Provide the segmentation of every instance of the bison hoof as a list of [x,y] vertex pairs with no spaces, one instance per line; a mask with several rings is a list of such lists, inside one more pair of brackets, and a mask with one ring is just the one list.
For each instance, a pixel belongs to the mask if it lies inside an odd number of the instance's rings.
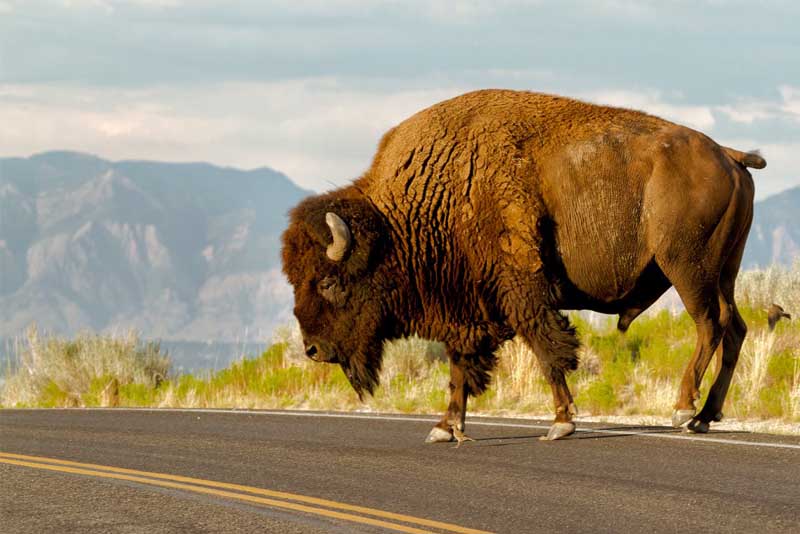
[[680,427],[685,423],[693,418],[695,414],[695,410],[687,410],[674,410],[672,417],[672,426],[676,428]]
[[574,433],[576,427],[573,422],[557,422],[551,426],[546,436],[541,436],[539,439],[543,441],[550,441],[559,439],[565,437]]
[[691,420],[691,421],[687,426],[687,431],[691,433],[703,433],[703,434],[708,432],[710,426],[708,422],[701,421],[695,418]]
[[433,443],[450,442],[454,440],[453,433],[438,427],[433,427],[425,441],[427,443]]

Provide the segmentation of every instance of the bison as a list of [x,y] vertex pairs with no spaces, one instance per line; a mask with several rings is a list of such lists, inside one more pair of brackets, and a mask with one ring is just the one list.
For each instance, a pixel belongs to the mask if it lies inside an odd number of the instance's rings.
[[[450,363],[450,402],[445,414],[428,435],[427,442],[463,440],[467,397],[479,395],[488,387],[499,344],[517,335],[532,348],[551,387],[556,419],[544,439],[558,439],[574,432],[575,405],[564,374],[578,366],[576,331],[560,310],[587,309],[618,316],[621,331],[673,285],[697,327],[696,348],[682,378],[672,423],[700,433],[722,417],[722,407],[747,328],[734,302],[734,285],[753,214],[754,183],[747,167],[763,168],[767,163],[758,155],[720,146],[702,133],[638,111],[595,105],[559,96],[506,90],[479,90],[438,103],[408,118],[383,136],[369,169],[349,186],[306,199],[290,211],[289,225],[282,237],[282,267],[294,289],[295,307],[308,358],[340,365],[359,397],[373,392],[379,380],[383,341],[413,334],[445,343]],[[695,412],[701,378],[720,342],[719,370],[702,411]]]

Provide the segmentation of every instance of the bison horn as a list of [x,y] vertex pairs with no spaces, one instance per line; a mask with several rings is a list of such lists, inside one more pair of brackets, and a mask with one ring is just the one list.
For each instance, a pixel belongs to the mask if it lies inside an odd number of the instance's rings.
[[330,229],[333,240],[332,244],[328,246],[326,252],[328,257],[334,261],[341,261],[347,253],[350,247],[351,241],[351,234],[347,225],[339,216],[332,212],[326,212],[326,223]]

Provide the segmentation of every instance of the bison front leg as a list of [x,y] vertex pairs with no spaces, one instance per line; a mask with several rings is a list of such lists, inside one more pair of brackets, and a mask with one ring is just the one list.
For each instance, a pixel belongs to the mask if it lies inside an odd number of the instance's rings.
[[450,380],[449,384],[450,400],[447,410],[440,421],[431,430],[426,440],[427,443],[449,442],[455,440],[460,444],[464,441],[473,440],[464,434],[467,398],[470,392],[467,380],[464,357],[457,353],[448,351],[450,358]]
[[552,390],[555,408],[555,419],[546,436],[541,436],[539,440],[549,441],[558,439],[570,435],[575,432],[575,425],[572,419],[577,414],[577,410],[573,401],[572,395],[567,385],[564,372],[561,368],[554,367],[550,364],[544,362],[540,359],[541,366],[549,365],[549,369],[545,370],[545,374],[549,372],[548,380]]
[[550,384],[553,396],[555,412],[554,422],[543,440],[555,440],[573,434],[576,428],[573,420],[576,410],[565,376],[566,372],[576,369],[578,364],[577,349],[579,345],[574,328],[570,326],[568,319],[555,309],[544,304],[534,304],[528,307],[527,302],[535,301],[534,297],[527,301],[514,301],[508,308],[509,317],[515,330],[533,350],[543,373]]

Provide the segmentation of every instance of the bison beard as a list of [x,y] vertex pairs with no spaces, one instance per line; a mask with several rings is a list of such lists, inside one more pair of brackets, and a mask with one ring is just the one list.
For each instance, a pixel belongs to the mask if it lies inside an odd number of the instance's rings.
[[[359,345],[350,350],[344,349],[346,356],[340,359],[340,364],[344,373],[351,385],[362,401],[365,392],[371,395],[379,384],[379,377],[382,366],[382,350],[383,338],[379,335],[374,335],[366,338],[355,338]],[[366,312],[359,315],[359,322],[352,332],[363,332],[367,331],[380,332],[380,325],[363,323],[373,323],[379,317]]]
[[[718,420],[746,329],[734,302],[734,283],[752,218],[753,181],[746,167],[762,168],[766,163],[759,155],[719,146],[701,133],[637,111],[596,106],[560,97],[524,92],[489,90],[465,94],[417,113],[384,135],[369,170],[350,186],[305,200],[290,212],[290,224],[283,236],[282,265],[295,293],[295,310],[310,357],[339,363],[359,396],[373,392],[379,381],[383,341],[413,334],[445,342],[450,361],[450,405],[427,441],[463,440],[467,398],[485,391],[496,363],[495,351],[502,342],[518,335],[533,349],[553,392],[556,419],[546,439],[557,439],[573,432],[575,408],[564,374],[577,367],[578,339],[561,309],[588,309],[619,315],[621,331],[673,284],[697,325],[698,343],[681,385],[672,422],[699,432],[708,431],[709,421]],[[701,413],[695,413],[699,384],[716,348],[722,342],[719,371]]]

